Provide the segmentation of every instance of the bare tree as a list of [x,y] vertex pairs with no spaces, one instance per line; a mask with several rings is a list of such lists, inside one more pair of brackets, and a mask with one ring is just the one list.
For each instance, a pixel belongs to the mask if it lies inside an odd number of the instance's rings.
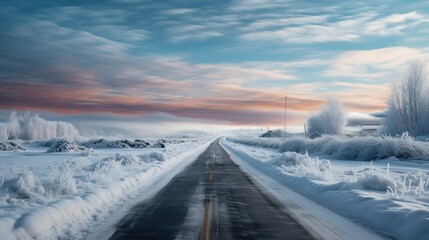
[[409,66],[408,70],[404,76],[398,81],[392,84],[390,96],[387,102],[387,108],[386,117],[383,124],[384,133],[392,135],[402,134],[402,133],[407,132],[413,136],[429,134],[428,118],[429,116],[429,97],[428,99],[429,90],[427,80],[427,75],[423,63],[415,62]]

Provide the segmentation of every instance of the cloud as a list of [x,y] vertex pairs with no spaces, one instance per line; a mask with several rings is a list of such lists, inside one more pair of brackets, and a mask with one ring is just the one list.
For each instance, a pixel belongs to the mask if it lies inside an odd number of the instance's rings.
[[368,84],[362,83],[338,82],[332,82],[329,86],[339,88],[331,94],[338,97],[344,104],[348,111],[363,112],[372,112],[379,111],[383,110],[386,106],[385,102],[388,96],[390,88],[390,84],[386,83],[382,84],[377,82],[377,83]]
[[[369,36],[386,36],[402,34],[404,30],[429,21],[425,16],[416,12],[410,12],[402,14],[393,14],[388,16],[382,17],[373,12],[362,15],[358,15],[353,18],[339,19],[330,18],[326,15],[317,16],[322,18],[320,22],[315,22],[316,18],[312,17],[273,19],[267,21],[253,23],[245,29],[250,31],[241,35],[240,38],[249,41],[274,41],[294,43],[314,43],[337,42],[350,42],[359,40],[364,37]],[[278,28],[265,30],[265,28],[276,26]]]
[[302,15],[298,15],[296,16],[292,16],[287,18],[283,17],[285,16],[268,19],[257,20],[248,25],[247,27],[243,28],[243,30],[248,31],[254,31],[262,29],[272,28],[279,27],[295,25],[300,25],[313,23],[317,23],[319,24],[323,22],[326,22],[329,16],[330,15],[322,15],[310,16]]
[[332,77],[352,77],[369,80],[373,79],[390,80],[398,73],[398,70],[406,66],[411,62],[419,59],[429,61],[429,49],[419,49],[407,47],[390,47],[388,48],[384,48],[368,50],[350,51],[345,52],[332,59],[332,66],[325,71],[324,75]]
[[197,31],[195,32],[185,32],[187,33],[180,35],[182,36],[173,36],[171,39],[172,42],[181,42],[191,40],[204,40],[210,38],[217,37],[221,37],[225,35],[219,32],[209,31]]
[[[234,1],[232,6],[223,3],[217,8],[187,4],[168,5],[159,3],[149,6],[138,2],[120,5],[120,9],[112,9],[107,5],[100,11],[89,5],[77,7],[45,7],[26,14],[16,9],[1,10],[0,20],[5,28],[0,34],[0,109],[42,110],[68,114],[115,114],[127,117],[146,116],[161,113],[196,122],[239,124],[254,124],[256,120],[270,124],[281,124],[284,95],[289,97],[289,109],[294,117],[293,121],[304,121],[308,113],[319,108],[326,96],[337,95],[350,111],[380,111],[385,108],[384,96],[388,91],[387,77],[409,61],[419,58],[427,58],[428,50],[401,46],[378,49],[346,51],[318,51],[309,53],[306,47],[288,48],[286,54],[276,47],[262,48],[257,44],[234,39],[237,35],[262,33],[266,32],[269,40],[282,39],[287,42],[300,42],[354,41],[368,35],[390,36],[403,33],[410,27],[425,23],[426,19],[418,12],[382,16],[369,10],[367,14],[344,16],[325,9],[320,12],[285,13],[278,9],[289,6],[293,2],[257,0],[247,1]],[[195,44],[207,52],[192,59],[194,47],[189,41],[201,41],[222,37],[215,45]],[[233,55],[229,52],[223,57],[218,55],[225,47],[234,48]],[[355,84],[361,79],[366,79],[365,83]],[[375,82],[378,78],[383,78],[383,82]],[[203,63],[197,59],[209,59]],[[146,6],[152,10],[145,13]],[[271,50],[275,55],[265,54]]]
[[[249,83],[256,84],[267,80],[280,81],[294,80],[294,76],[282,70],[267,69],[241,64],[192,64],[175,57],[143,56],[135,56],[128,53],[134,45],[102,36],[83,30],[79,27],[64,26],[53,20],[39,19],[31,16],[3,15],[5,22],[12,23],[10,28],[0,34],[3,43],[0,47],[2,54],[0,61],[5,64],[0,67],[1,73],[0,106],[4,109],[39,110],[51,111],[65,114],[94,113],[111,113],[131,115],[151,114],[157,112],[163,112],[182,117],[233,123],[247,123],[261,111],[253,106],[270,109],[269,104],[265,99],[271,98],[273,94],[258,90],[252,90],[245,87]],[[97,25],[98,30],[125,30],[111,25]],[[270,117],[277,114],[275,110],[263,114],[267,122]],[[136,36],[136,41],[144,38],[145,31],[141,37],[139,31]],[[250,98],[244,101],[233,97]],[[185,31],[199,28],[190,27]],[[71,13],[77,9],[68,9]]]
[[162,14],[173,15],[180,15],[189,14],[195,12],[195,9],[187,8],[175,8],[171,9],[168,9],[161,12]]
[[291,5],[290,2],[292,1],[278,0],[234,0],[231,5],[229,9],[233,11],[250,11],[263,10],[279,8],[283,8]]

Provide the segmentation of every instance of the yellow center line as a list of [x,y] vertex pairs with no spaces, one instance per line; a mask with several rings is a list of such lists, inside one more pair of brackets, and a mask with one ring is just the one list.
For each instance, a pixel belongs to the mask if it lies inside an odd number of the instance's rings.
[[202,227],[199,240],[209,240],[210,238],[210,232],[211,220],[210,213],[211,203],[210,199],[209,199],[205,201],[204,208],[204,218]]

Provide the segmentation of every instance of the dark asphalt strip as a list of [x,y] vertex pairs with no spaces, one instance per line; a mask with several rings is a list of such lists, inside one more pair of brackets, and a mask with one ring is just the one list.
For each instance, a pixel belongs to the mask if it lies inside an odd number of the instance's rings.
[[[182,235],[186,226],[190,208],[200,207],[201,211],[193,211],[192,214],[201,214],[193,219],[200,219],[199,229],[194,229],[197,233],[194,239],[313,239],[307,231],[288,214],[284,206],[268,196],[257,188],[250,178],[240,170],[239,166],[234,163],[226,152],[219,144],[218,139],[188,167],[181,173],[172,179],[170,183],[151,199],[135,206],[130,212],[117,226],[116,230],[110,239],[177,239],[180,232],[182,239],[186,239]],[[201,199],[199,202],[194,199]]]

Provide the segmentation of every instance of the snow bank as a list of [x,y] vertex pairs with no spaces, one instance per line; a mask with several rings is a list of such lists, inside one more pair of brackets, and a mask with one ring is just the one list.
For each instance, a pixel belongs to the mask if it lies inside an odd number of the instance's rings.
[[120,149],[125,148],[145,148],[150,147],[150,143],[146,141],[138,139],[134,140],[134,141],[126,139],[116,140],[98,139],[96,140],[91,140],[86,142],[80,143],[84,146],[88,148],[101,149],[116,148]]
[[[107,152],[97,151],[95,155],[85,157],[72,155],[62,164],[37,173],[37,168],[31,167],[19,173],[9,172],[0,177],[0,235],[2,239],[82,239],[91,229],[91,223],[100,219],[108,218],[113,210],[125,204],[139,195],[145,193],[145,189],[161,180],[168,173],[177,169],[193,160],[194,154],[201,152],[207,147],[207,139],[192,143],[183,144],[167,149],[148,149],[122,152],[113,154]],[[53,158],[47,153],[45,156],[58,163],[58,158]],[[66,147],[77,145],[69,142]],[[46,169],[50,164],[41,168]]]
[[57,140],[53,142],[53,143],[47,151],[48,152],[50,153],[55,152],[77,152],[86,150],[86,148],[81,146],[78,146],[74,140],[72,139],[57,139]]
[[14,112],[10,116],[9,121],[5,123],[0,123],[0,140],[15,139],[31,140],[42,139],[49,139],[59,137],[68,137],[73,138],[79,136],[79,131],[71,124],[66,122],[56,121],[48,121],[42,118],[37,114],[31,114],[30,112],[20,115]]
[[351,160],[368,161],[382,159],[386,159],[390,157],[395,157],[401,159],[406,159],[411,158],[418,159],[429,160],[429,151],[419,142],[415,141],[405,134],[400,137],[374,137],[370,136],[362,137],[355,137],[351,138],[335,136],[324,135],[320,138],[312,139],[301,137],[295,137],[284,140],[280,139],[254,138],[228,138],[234,142],[254,146],[267,147],[277,149],[281,152],[295,152],[303,154],[307,152],[311,154],[324,155],[330,155],[338,159]]
[[10,141],[5,141],[7,142],[0,142],[0,151],[15,151],[24,150],[25,152],[25,148],[21,145],[18,143]]
[[293,152],[279,153],[266,148],[256,150],[252,147],[228,141],[221,142],[232,155],[249,164],[254,168],[290,188],[350,218],[357,220],[374,229],[395,239],[429,239],[429,232],[427,228],[429,221],[429,210],[427,203],[429,196],[429,171],[422,171],[402,173],[391,172],[389,162],[385,169],[375,168],[371,162],[349,169],[345,167],[334,167],[330,161],[311,157],[306,154],[301,154]]

